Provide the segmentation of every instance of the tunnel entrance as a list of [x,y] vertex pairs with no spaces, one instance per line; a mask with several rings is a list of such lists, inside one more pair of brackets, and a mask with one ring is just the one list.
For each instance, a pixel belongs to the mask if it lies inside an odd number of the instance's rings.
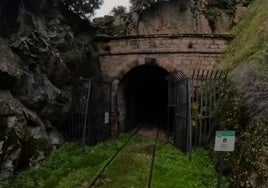
[[126,131],[131,129],[142,123],[149,125],[156,126],[161,126],[165,131],[166,127],[167,118],[168,94],[168,84],[165,78],[169,73],[164,69],[154,64],[145,64],[137,67],[128,72],[121,81],[119,87],[121,88],[122,98],[124,105],[124,127],[122,131]]

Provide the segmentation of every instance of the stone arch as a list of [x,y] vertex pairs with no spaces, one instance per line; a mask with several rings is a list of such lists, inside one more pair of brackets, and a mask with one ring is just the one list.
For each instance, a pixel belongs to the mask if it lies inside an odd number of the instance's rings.
[[116,80],[117,78],[120,82],[126,74],[134,68],[141,65],[141,64],[138,59],[134,59],[136,60],[133,60],[129,63],[125,63],[120,67],[121,69],[120,68],[119,73],[116,77]]
[[[142,60],[140,59],[135,59],[129,62],[130,63],[125,63],[120,66],[119,69],[118,73],[115,78],[116,79],[120,81],[125,75],[133,69],[139,66],[147,64],[151,64],[150,59],[154,59],[156,60],[152,63],[164,69],[169,73],[174,72],[178,69],[177,68],[173,62],[167,59],[160,60],[153,58],[146,58]],[[147,61],[145,60],[148,59]]]
[[158,65],[164,69],[168,72],[170,73],[173,72],[177,71],[177,68],[173,62],[168,60],[162,60],[158,62]]
[[167,72],[170,73],[176,71],[176,66],[174,66],[173,62],[167,61],[158,62],[156,59],[152,62],[150,62],[150,58],[148,58],[146,62],[146,60],[141,61],[138,59],[136,59],[127,64],[123,66],[120,66],[120,70],[112,82],[112,116],[113,122],[112,129],[113,135],[115,135],[123,130],[124,130],[126,117],[126,110],[125,112],[126,107],[126,103],[123,94],[123,86],[119,86],[123,78],[132,70],[143,65],[149,64],[153,64],[163,69]]
[[126,63],[122,63],[118,68],[118,69],[111,79],[112,79],[112,106],[111,110],[112,130],[112,134],[115,135],[120,132],[123,128],[121,127],[124,127],[125,111],[125,101],[124,101],[122,88],[119,87],[121,81],[124,77],[126,75],[132,70],[137,67],[147,64],[151,63],[156,65],[170,73],[174,72],[178,69],[177,68],[174,63],[174,62],[167,58],[168,59],[163,59],[159,60],[152,57],[146,58],[142,57],[144,58],[139,58],[133,59],[133,60]]

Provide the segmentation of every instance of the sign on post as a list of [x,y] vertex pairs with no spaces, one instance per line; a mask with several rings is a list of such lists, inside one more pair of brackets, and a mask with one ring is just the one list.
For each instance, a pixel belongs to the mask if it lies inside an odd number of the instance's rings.
[[225,152],[229,152],[234,151],[235,141],[235,131],[216,131],[215,142],[214,152],[215,151],[221,151],[222,153],[220,156],[219,174],[218,179],[217,188],[222,188],[223,175],[224,163]]
[[108,124],[109,122],[109,112],[105,112],[104,115],[104,124]]
[[229,152],[234,151],[235,141],[235,131],[216,131],[215,144],[214,151],[220,151]]

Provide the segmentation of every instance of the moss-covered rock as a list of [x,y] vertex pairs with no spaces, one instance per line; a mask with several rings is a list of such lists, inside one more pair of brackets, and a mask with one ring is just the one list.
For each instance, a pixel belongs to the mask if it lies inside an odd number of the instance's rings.
[[89,78],[100,76],[99,66],[95,50],[91,39],[94,32],[88,21],[83,21],[76,15],[67,10],[63,10],[57,6],[57,2],[44,0],[37,2],[30,0],[4,0],[0,2],[0,112],[0,180],[10,177],[17,171],[26,167],[37,166],[47,157],[52,148],[58,147],[64,141],[57,128],[65,125],[62,125],[71,109],[72,97],[72,86],[76,78],[80,76]]
[[256,0],[253,3],[246,17],[231,31],[236,37],[230,46],[222,60],[220,66],[226,68],[232,68],[231,74],[231,78],[234,84],[228,88],[225,100],[219,114],[220,119],[224,128],[233,129],[237,131],[237,139],[235,147],[235,151],[228,156],[228,163],[231,168],[230,178],[232,182],[232,187],[268,187],[267,153],[268,151],[268,115],[268,60],[267,56],[268,52],[267,27],[268,29],[268,15],[267,11],[268,5],[267,1]]
[[7,128],[1,129],[0,134],[0,141],[1,145],[0,160],[2,161],[1,163],[0,170],[1,168],[0,179],[2,180],[7,178],[11,176],[14,172],[19,159],[21,155],[21,144],[19,140],[19,138],[16,134],[15,131],[6,127]]
[[111,36],[123,36],[127,35],[127,27],[129,23],[131,14],[123,14],[115,17],[113,16],[106,16],[93,19],[92,26],[94,26],[96,28],[97,32],[97,34],[105,34]]

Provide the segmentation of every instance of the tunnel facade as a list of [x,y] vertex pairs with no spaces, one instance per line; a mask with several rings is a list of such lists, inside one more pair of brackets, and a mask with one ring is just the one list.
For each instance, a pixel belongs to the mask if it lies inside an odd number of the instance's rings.
[[[181,71],[187,76],[190,76],[193,70],[212,70],[219,59],[225,51],[229,41],[231,40],[231,36],[214,34],[209,35],[203,34],[181,34],[177,35],[130,36],[122,37],[100,37],[95,38],[102,75],[103,79],[107,82],[112,83],[112,95],[110,119],[111,122],[112,134],[116,135],[120,131],[133,127],[128,122],[138,123],[143,121],[152,122],[157,119],[151,118],[152,117],[166,112],[158,110],[157,106],[161,106],[165,103],[162,99],[165,94],[161,92],[164,90],[167,92],[166,85],[162,84],[164,75],[174,72]],[[163,122],[164,116],[160,115],[158,122]],[[157,79],[158,84],[154,85],[153,79]],[[140,85],[135,82],[140,82]],[[157,67],[150,67],[153,65]]]

